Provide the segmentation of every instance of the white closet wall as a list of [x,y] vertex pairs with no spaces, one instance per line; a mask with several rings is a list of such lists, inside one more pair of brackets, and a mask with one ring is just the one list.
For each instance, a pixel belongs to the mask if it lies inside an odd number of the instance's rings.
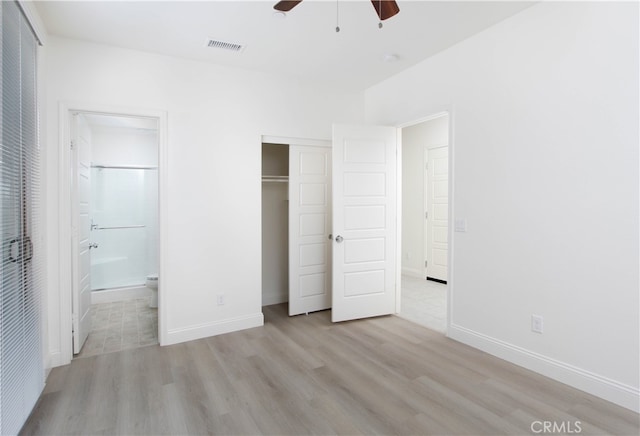
[[288,145],[272,144],[262,144],[262,174],[263,178],[262,187],[262,306],[287,302],[289,289],[288,276],[288,185],[287,180],[289,168],[289,149]]

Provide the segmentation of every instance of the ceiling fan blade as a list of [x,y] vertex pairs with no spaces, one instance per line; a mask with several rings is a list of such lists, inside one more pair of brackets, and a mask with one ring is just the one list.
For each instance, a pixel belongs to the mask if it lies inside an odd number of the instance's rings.
[[381,21],[385,20],[392,17],[397,14],[400,10],[395,0],[370,0],[373,6]]
[[274,5],[274,9],[279,11],[286,12],[290,11],[293,8],[299,4],[303,0],[283,0]]

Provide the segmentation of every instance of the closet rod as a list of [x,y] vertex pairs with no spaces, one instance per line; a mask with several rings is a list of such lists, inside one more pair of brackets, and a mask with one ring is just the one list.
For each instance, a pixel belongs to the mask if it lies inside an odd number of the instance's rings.
[[262,182],[281,182],[285,183],[288,182],[288,176],[263,176],[262,178]]

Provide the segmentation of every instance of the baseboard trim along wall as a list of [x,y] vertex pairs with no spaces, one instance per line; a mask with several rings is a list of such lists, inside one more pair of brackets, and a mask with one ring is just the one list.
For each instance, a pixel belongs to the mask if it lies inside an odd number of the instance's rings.
[[167,341],[164,345],[170,345],[222,334],[257,327],[264,325],[264,318],[262,313],[258,313],[240,317],[227,319],[214,322],[186,327],[178,329],[169,330],[167,336]]
[[49,368],[49,369],[64,365],[70,363],[68,362],[64,362],[62,358],[62,354],[60,350],[50,350],[49,353],[45,368]]
[[626,408],[640,414],[640,390],[635,388],[548,357],[510,344],[451,323],[448,332],[448,336],[453,339],[525,368],[533,371]]
[[288,295],[263,295],[262,300],[262,306],[267,306],[271,305],[284,303],[288,302]]

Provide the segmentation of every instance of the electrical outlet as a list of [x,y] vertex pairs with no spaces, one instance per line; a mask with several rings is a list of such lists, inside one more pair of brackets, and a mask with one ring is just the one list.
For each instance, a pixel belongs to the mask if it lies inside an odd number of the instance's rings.
[[534,332],[539,333],[543,333],[543,317],[539,315],[532,315],[531,318],[531,330]]
[[225,303],[225,295],[223,294],[218,294],[217,297],[217,305],[224,305]]

